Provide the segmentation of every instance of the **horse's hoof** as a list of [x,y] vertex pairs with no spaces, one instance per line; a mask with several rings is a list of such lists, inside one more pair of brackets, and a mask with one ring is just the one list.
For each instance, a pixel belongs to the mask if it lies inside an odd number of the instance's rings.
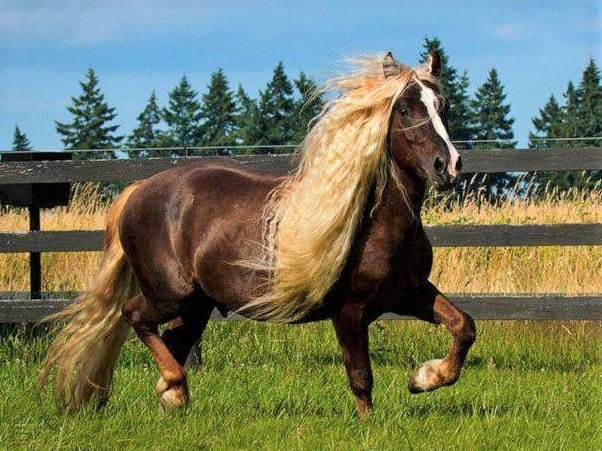
[[161,405],[165,411],[169,411],[181,408],[187,404],[188,400],[188,396],[185,389],[182,387],[174,387],[165,391],[161,394],[160,401]]
[[426,362],[416,370],[410,379],[408,388],[411,393],[415,394],[434,390],[445,384],[445,380],[440,371],[440,366],[444,359],[435,359]]
[[167,382],[163,379],[162,375],[158,380],[155,387],[155,392],[157,396],[161,396],[168,388]]
[[184,407],[188,402],[188,393],[186,388],[186,384],[170,387],[163,377],[160,377],[155,387],[155,392],[160,398],[161,405],[166,411]]

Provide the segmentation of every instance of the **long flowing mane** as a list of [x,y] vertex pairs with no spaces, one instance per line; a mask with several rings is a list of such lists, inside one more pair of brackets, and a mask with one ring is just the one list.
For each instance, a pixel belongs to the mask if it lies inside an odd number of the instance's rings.
[[257,319],[285,322],[297,320],[320,304],[340,275],[347,260],[357,227],[364,213],[370,191],[376,188],[376,203],[380,201],[386,184],[395,174],[387,150],[386,142],[392,109],[395,102],[414,78],[435,82],[424,67],[409,68],[401,65],[399,73],[384,77],[382,56],[367,56],[353,60],[355,69],[351,74],[332,79],[325,84],[324,92],[331,91],[334,96],[326,104],[302,144],[300,163],[295,173],[271,194],[264,215],[266,225],[264,258],[252,265],[257,269],[265,270],[268,275],[266,293],[253,299],[241,309],[247,315]]

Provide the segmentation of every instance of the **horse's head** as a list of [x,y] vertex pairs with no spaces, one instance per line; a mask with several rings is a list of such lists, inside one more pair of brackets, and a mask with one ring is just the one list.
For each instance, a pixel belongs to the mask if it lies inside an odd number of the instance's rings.
[[[460,156],[450,140],[447,130],[447,124],[444,112],[445,101],[441,96],[435,81],[441,71],[441,63],[439,54],[435,52],[430,54],[424,72],[413,71],[408,84],[393,106],[389,132],[389,148],[393,158],[402,170],[411,172],[424,180],[428,179],[436,188],[442,190],[451,188],[457,179],[462,165]],[[392,77],[408,69],[395,60],[389,52],[383,60],[383,69],[385,77]]]

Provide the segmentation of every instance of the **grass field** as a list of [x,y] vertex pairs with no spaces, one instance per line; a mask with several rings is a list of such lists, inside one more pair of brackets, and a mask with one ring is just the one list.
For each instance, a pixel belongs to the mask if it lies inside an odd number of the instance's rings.
[[375,381],[375,411],[364,423],[357,419],[333,332],[329,323],[296,326],[269,326],[250,323],[210,323],[203,348],[203,370],[190,373],[191,405],[184,413],[168,414],[162,412],[152,390],[158,374],[146,350],[134,339],[129,340],[117,366],[114,393],[107,408],[101,412],[86,411],[71,415],[57,414],[47,392],[39,392],[35,381],[49,340],[42,333],[22,328],[4,329],[0,350],[0,449],[122,449],[126,448],[169,449],[542,449],[592,450],[601,448],[602,382],[602,326],[598,323],[479,322],[479,337],[469,357],[462,377],[456,385],[427,394],[409,395],[406,386],[411,371],[422,361],[445,354],[450,340],[445,330],[417,322],[379,322],[371,327],[371,344]]
[[[478,338],[468,358],[463,375],[456,385],[428,394],[410,395],[406,388],[410,373],[423,361],[445,355],[451,339],[444,329],[413,321],[381,321],[371,327],[371,351],[375,380],[375,412],[362,422],[357,418],[334,334],[329,323],[294,326],[261,325],[248,322],[211,322],[204,337],[202,371],[192,371],[189,379],[192,401],[187,411],[171,414],[163,413],[152,390],[159,374],[147,351],[135,338],[128,341],[117,365],[114,392],[109,404],[102,412],[85,411],[70,415],[58,414],[47,391],[40,391],[36,385],[42,359],[50,341],[44,327],[4,326],[0,330],[0,449],[372,449],[548,449],[587,450],[602,449],[602,322],[477,322]],[[602,293],[602,248],[583,247],[436,249],[432,280],[447,292],[523,292]],[[602,194],[599,190],[489,205],[473,200],[447,208],[432,206],[423,213],[426,223],[523,223],[602,222]],[[95,270],[98,253],[61,254],[44,254],[44,290],[82,290]],[[71,206],[44,213],[41,224],[46,230],[103,228],[103,208],[90,186],[80,187]],[[0,255],[0,291],[27,290],[27,261],[24,255]],[[0,230],[25,230],[26,214],[11,209],[0,216]]]

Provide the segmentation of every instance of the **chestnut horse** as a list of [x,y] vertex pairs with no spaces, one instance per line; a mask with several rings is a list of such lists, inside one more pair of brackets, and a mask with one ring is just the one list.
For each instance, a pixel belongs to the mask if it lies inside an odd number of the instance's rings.
[[[92,402],[102,405],[108,400],[115,360],[131,326],[155,359],[161,373],[155,389],[164,408],[184,406],[189,401],[184,363],[193,345],[199,341],[213,309],[236,311],[254,320],[299,323],[330,319],[338,336],[350,385],[360,417],[373,407],[371,394],[373,382],[368,345],[368,325],[386,311],[445,325],[454,339],[446,358],[426,361],[410,378],[409,391],[417,394],[455,383],[476,333],[474,321],[428,281],[432,263],[432,250],[421,223],[420,212],[427,181],[440,189],[451,188],[461,168],[461,159],[449,138],[441,113],[444,103],[436,85],[441,66],[439,54],[431,54],[426,65],[413,68],[400,64],[390,53],[383,57],[368,57],[358,60],[356,71],[329,82],[335,93],[317,118],[303,144],[299,169],[289,176],[259,172],[226,160],[205,161],[166,171],[127,187],[108,211],[105,256],[95,281],[75,303],[56,316],[70,320],[51,345],[42,374],[42,382],[55,370],[54,393],[63,409],[73,410]],[[158,326],[171,320],[173,325],[160,336]]]

